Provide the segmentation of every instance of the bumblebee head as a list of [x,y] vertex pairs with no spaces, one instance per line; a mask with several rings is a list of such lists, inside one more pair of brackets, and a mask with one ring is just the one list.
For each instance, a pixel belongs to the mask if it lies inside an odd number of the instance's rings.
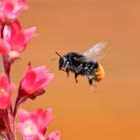
[[61,55],[56,52],[55,52],[59,57],[59,70],[60,70],[64,67],[66,62],[66,58],[61,56]]

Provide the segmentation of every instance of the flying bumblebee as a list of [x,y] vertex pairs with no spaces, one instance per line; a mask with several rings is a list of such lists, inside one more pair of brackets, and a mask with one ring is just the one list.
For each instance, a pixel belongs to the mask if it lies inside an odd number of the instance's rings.
[[78,81],[77,78],[79,75],[86,76],[88,80],[90,86],[92,86],[93,82],[93,80],[97,81],[97,82],[101,81],[104,77],[104,70],[102,66],[98,61],[98,59],[102,56],[106,46],[106,43],[102,42],[99,42],[86,51],[82,53],[72,52],[67,53],[67,54],[62,56],[56,52],[56,53],[59,57],[59,70],[62,70],[66,72],[67,73],[67,77],[69,76],[69,72],[73,72],[75,76],[75,80],[77,84]]

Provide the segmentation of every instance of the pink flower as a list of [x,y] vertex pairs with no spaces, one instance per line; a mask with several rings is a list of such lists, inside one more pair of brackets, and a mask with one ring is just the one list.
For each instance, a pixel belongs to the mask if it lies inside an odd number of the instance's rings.
[[55,76],[52,74],[47,72],[45,68],[45,66],[41,66],[34,69],[33,70],[30,64],[29,67],[27,71],[26,71],[24,76],[22,80],[21,81],[20,86],[20,90],[25,92],[23,93],[25,94],[29,94],[27,95],[35,94],[33,95],[37,96],[41,94],[44,93],[45,89],[44,91],[45,86],[47,86],[53,78]]
[[18,17],[22,10],[23,10],[27,9],[27,5],[25,4],[25,0],[4,0],[4,1],[0,3],[0,23],[3,23],[10,20],[14,20]]
[[15,21],[11,24],[10,25],[6,25],[4,28],[3,35],[4,40],[8,42],[9,42],[9,43],[11,46],[11,50],[13,51],[22,52],[26,47],[26,46],[31,40],[35,34],[35,32],[36,28],[34,27],[28,28],[30,29],[23,30],[19,22],[17,20]]
[[23,30],[20,24],[16,19],[15,21],[8,25],[6,25],[4,26],[2,34],[3,34],[3,38],[0,41],[0,53],[3,55],[8,55],[10,59],[18,58],[19,57],[21,52],[24,51],[27,45],[35,35],[35,32],[36,28],[34,27],[28,28],[30,29]]
[[26,47],[26,46],[31,40],[35,35],[35,32],[36,28],[34,27],[29,28],[25,30],[23,30],[19,22],[17,20],[15,21],[11,24],[10,25],[6,25],[4,28],[3,35],[3,39],[8,42],[9,42],[12,51],[22,52]]
[[13,90],[13,85],[9,83],[9,82],[8,78],[6,74],[2,74],[0,77],[0,109],[6,109],[11,106],[11,94]]
[[40,139],[45,140],[45,137],[43,136],[46,131],[46,129],[48,125],[48,124],[52,118],[52,112],[51,108],[50,108],[46,110],[40,109],[39,108],[36,112],[32,112],[30,113],[25,110],[21,109],[18,114],[19,114],[19,122],[18,127],[20,132],[24,139],[25,138],[27,140],[37,140],[35,139],[42,140]]

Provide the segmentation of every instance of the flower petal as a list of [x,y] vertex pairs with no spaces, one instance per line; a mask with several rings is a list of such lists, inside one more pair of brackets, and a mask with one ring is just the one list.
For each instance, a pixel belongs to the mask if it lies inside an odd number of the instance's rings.
[[0,54],[5,55],[6,55],[10,52],[10,48],[11,48],[8,42],[4,41],[5,40],[0,39]]
[[60,140],[60,131],[55,131],[50,134],[49,135],[47,140]]

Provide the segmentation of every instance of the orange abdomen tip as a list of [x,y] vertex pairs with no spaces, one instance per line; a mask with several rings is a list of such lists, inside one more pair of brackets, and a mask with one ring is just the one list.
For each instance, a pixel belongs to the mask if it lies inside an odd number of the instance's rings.
[[95,74],[96,75],[96,79],[95,80],[99,82],[100,81],[104,78],[105,74],[104,69],[101,64],[100,66],[99,64],[99,66]]

